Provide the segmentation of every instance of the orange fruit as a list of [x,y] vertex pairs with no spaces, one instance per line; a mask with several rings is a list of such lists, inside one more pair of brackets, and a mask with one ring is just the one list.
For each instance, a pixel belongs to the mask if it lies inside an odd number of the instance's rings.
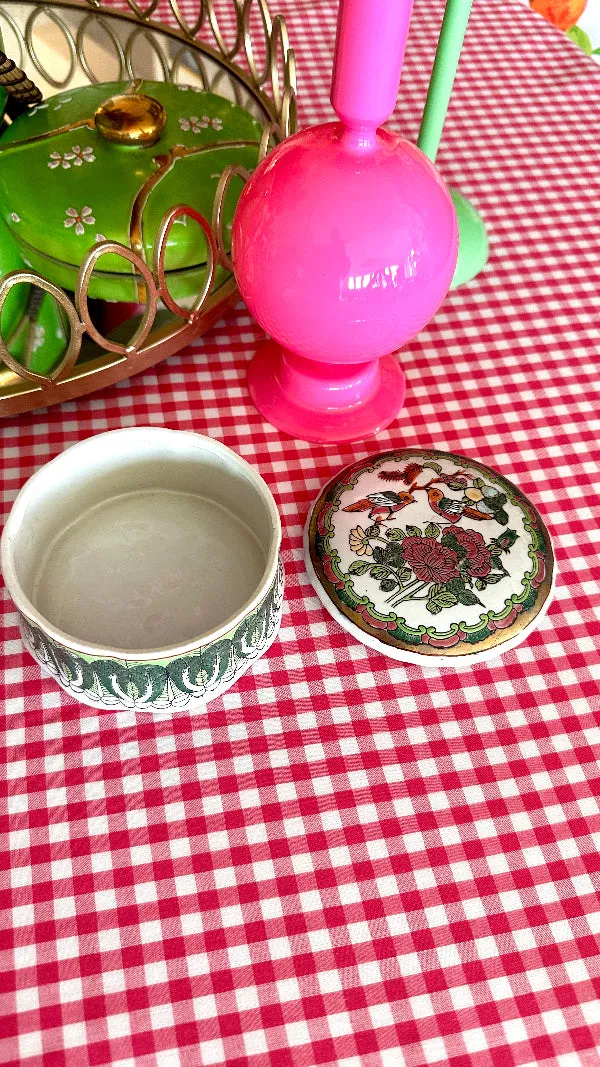
[[560,29],[566,31],[574,26],[586,8],[587,0],[530,0],[530,6],[537,12]]

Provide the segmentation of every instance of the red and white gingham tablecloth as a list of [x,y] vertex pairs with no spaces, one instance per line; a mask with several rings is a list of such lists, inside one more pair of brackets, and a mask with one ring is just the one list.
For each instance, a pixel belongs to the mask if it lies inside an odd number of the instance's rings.
[[[144,423],[190,429],[219,438],[254,464],[273,489],[283,520],[287,590],[281,635],[265,658],[203,716],[133,717],[83,708],[46,680],[21,648],[14,609],[4,592],[2,628],[4,678],[1,855],[0,1063],[6,1067],[205,1067],[310,1067],[322,1063],[346,1067],[519,1067],[600,1065],[600,916],[599,487],[600,71],[563,36],[515,0],[476,0],[439,162],[445,176],[477,205],[489,226],[492,259],[481,278],[448,298],[434,321],[402,353],[409,393],[399,421],[375,441],[337,448],[291,441],[263,422],[247,398],[245,367],[261,333],[242,306],[194,345],[150,371],[98,395],[0,423],[4,514],[26,477],[67,446],[98,431]],[[382,447],[418,445],[468,453],[515,480],[543,512],[554,539],[560,573],[554,603],[540,628],[522,647],[488,664],[438,674],[396,664],[352,640],[323,610],[303,570],[301,536],[307,509],[322,484],[342,466]],[[302,124],[331,117],[328,90],[335,26],[334,0],[281,0],[298,57]],[[395,127],[416,137],[443,0],[417,0]]]

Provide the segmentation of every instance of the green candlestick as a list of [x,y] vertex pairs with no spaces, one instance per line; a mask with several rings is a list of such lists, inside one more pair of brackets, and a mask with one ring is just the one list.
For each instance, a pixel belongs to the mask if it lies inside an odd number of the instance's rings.
[[[441,138],[473,0],[447,0],[445,11],[418,139],[418,147],[435,163]],[[488,259],[489,247],[484,224],[474,207],[458,191],[450,189],[457,215],[459,230],[459,248],[458,261],[451,288],[455,288],[474,278],[484,267]]]

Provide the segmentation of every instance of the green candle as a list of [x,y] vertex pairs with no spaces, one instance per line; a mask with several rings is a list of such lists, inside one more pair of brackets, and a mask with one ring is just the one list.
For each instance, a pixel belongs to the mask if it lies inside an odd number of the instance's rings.
[[[473,0],[447,0],[446,6],[418,139],[418,146],[431,161],[435,163],[441,138]],[[490,251],[483,221],[469,201],[455,189],[450,189],[457,216],[459,235],[459,249],[457,265],[451,288],[455,288],[473,279],[485,266]]]
[[431,161],[435,162],[440,142],[472,4],[472,0],[447,0],[444,16],[418,139],[418,146]]

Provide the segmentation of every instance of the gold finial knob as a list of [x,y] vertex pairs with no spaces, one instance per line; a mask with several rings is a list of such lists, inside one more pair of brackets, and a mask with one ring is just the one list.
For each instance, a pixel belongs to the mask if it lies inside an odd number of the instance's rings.
[[132,93],[113,96],[99,106],[95,114],[95,124],[98,131],[106,140],[124,145],[151,146],[158,141],[166,123],[167,115],[163,105],[155,99],[143,94]]

